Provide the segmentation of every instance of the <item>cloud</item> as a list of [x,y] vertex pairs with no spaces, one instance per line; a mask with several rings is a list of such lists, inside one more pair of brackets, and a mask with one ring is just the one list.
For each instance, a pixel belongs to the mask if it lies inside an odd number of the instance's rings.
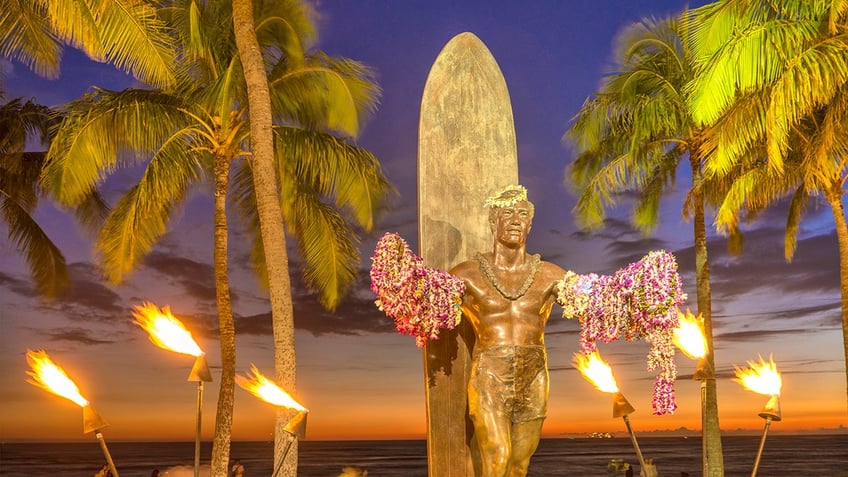
[[[158,250],[149,254],[144,261],[145,267],[177,283],[191,296],[200,301],[215,301],[216,297],[213,265],[196,261],[191,259]],[[231,289],[231,296],[234,294]]]
[[0,288],[6,289],[15,294],[27,298],[36,296],[35,291],[29,280],[21,280],[10,274],[0,271]]
[[795,337],[800,339],[802,335],[818,333],[822,329],[809,329],[801,328],[777,329],[760,328],[756,329],[739,331],[725,332],[715,334],[715,339],[719,340],[723,343],[728,342],[758,342],[767,341],[772,338],[784,336]]
[[112,344],[117,341],[110,339],[105,339],[97,335],[90,329],[78,328],[55,328],[48,330],[40,330],[39,333],[47,336],[49,341],[64,341],[81,344],[86,346],[95,345]]
[[57,313],[75,321],[96,321],[111,322],[125,311],[121,295],[111,288],[103,283],[102,276],[97,268],[89,262],[79,262],[68,265],[70,285],[55,301],[49,302],[40,301],[38,306],[43,310]]

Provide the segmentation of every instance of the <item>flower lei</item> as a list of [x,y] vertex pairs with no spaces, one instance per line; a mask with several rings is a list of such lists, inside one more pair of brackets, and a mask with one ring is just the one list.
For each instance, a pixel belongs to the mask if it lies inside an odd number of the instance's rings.
[[522,201],[526,201],[528,197],[526,188],[520,185],[509,185],[496,192],[485,200],[484,207],[493,208],[500,208],[512,206]]
[[394,320],[398,333],[415,336],[417,346],[422,347],[428,339],[438,339],[439,331],[444,328],[452,329],[459,324],[461,317],[461,310],[460,306],[465,289],[464,283],[458,278],[448,273],[425,266],[422,259],[411,251],[406,241],[397,234],[387,233],[378,241],[372,260],[372,266],[370,271],[371,289],[377,296],[376,306]]
[[677,407],[674,390],[677,369],[674,361],[673,330],[678,324],[677,306],[681,305],[688,297],[683,291],[674,255],[663,250],[650,252],[639,261],[630,264],[613,275],[579,275],[570,271],[559,281],[557,301],[563,308],[563,316],[567,318],[577,317],[581,323],[580,344],[584,352],[591,353],[597,349],[597,339],[608,343],[624,336],[628,342],[643,338],[651,344],[647,359],[647,368],[651,370],[660,369],[654,385],[653,400],[654,414],[661,415],[674,412]]

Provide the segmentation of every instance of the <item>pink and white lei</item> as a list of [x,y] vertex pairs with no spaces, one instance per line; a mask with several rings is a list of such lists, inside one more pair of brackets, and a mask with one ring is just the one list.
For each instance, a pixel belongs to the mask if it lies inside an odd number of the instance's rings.
[[580,345],[585,354],[597,350],[597,341],[610,342],[624,337],[628,342],[643,338],[651,344],[647,359],[647,368],[651,370],[660,369],[655,381],[653,397],[654,414],[661,415],[674,412],[677,406],[674,391],[677,369],[674,360],[675,349],[672,340],[673,330],[678,324],[677,308],[688,296],[683,292],[675,258],[671,253],[662,250],[650,252],[640,260],[629,265],[612,275],[579,275],[570,271],[559,281],[557,302],[563,307],[563,314],[565,318],[577,317],[581,324]]
[[460,306],[465,289],[462,280],[448,273],[424,265],[423,260],[412,252],[404,239],[395,233],[387,233],[378,242],[373,256],[370,274],[372,291],[377,295],[376,306],[394,320],[398,333],[414,336],[418,347],[422,347],[428,339],[437,339],[440,329],[452,329],[459,324],[461,317],[461,310]]

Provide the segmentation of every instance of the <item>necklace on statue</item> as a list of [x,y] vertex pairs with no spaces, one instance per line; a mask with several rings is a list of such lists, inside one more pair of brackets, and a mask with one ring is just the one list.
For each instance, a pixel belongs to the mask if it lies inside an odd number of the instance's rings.
[[518,290],[511,292],[505,291],[503,287],[498,280],[489,262],[483,254],[477,253],[475,256],[485,277],[496,290],[504,297],[511,301],[513,301],[523,296],[529,289],[532,284],[540,266],[540,254],[535,254],[531,256],[530,265],[530,271],[523,283]]

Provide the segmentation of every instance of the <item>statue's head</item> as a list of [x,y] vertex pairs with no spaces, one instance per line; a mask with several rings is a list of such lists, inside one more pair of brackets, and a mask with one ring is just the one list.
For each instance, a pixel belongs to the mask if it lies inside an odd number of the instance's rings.
[[494,226],[497,220],[498,215],[501,210],[506,207],[511,207],[521,202],[526,202],[531,214],[531,220],[534,213],[534,204],[528,200],[526,188],[520,185],[509,185],[494,193],[493,195],[487,198],[484,205],[489,208],[489,219],[490,225]]

